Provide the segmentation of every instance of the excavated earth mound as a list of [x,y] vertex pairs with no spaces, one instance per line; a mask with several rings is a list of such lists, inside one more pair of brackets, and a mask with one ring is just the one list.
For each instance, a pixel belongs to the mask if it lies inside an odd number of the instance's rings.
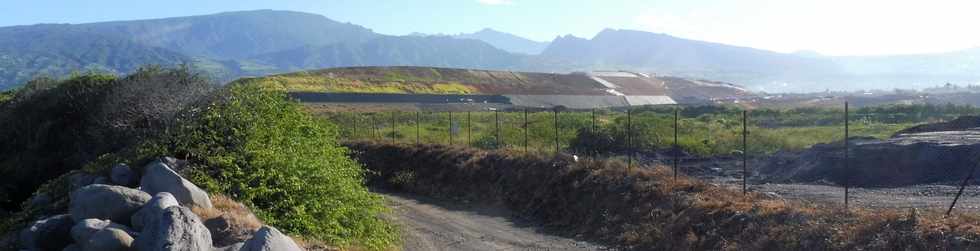
[[963,116],[951,121],[940,123],[926,124],[908,128],[895,133],[895,137],[903,134],[929,132],[952,131],[965,130],[977,128],[980,128],[980,116]]
[[798,153],[777,153],[761,171],[772,182],[811,182],[826,181],[839,184],[849,183],[854,186],[875,187],[901,186],[934,183],[950,183],[960,181],[966,177],[980,159],[980,129],[952,130],[972,118],[961,118],[948,123],[926,125],[911,128],[891,138],[882,140],[869,138],[851,138],[850,143],[849,165],[845,169],[843,143],[839,142],[828,144],[818,144],[805,151]]

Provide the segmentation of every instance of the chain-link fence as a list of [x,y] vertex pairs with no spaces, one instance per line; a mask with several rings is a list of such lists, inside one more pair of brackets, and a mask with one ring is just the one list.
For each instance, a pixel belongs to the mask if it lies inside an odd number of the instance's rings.
[[[540,109],[441,112],[425,111],[354,112],[330,114],[327,118],[340,127],[340,137],[350,140],[373,140],[387,142],[430,144],[447,144],[485,149],[503,149],[534,154],[566,153],[580,157],[621,158],[632,167],[659,165],[667,166],[687,175],[699,177],[747,191],[793,194],[793,189],[840,189],[842,205],[850,205],[852,181],[868,179],[867,162],[854,163],[853,146],[874,139],[883,140],[891,138],[898,131],[918,124],[948,121],[960,116],[976,114],[978,110],[971,107],[911,106],[904,109],[891,107],[853,108],[842,105],[839,109],[807,108],[784,110],[761,110],[746,111],[730,107],[642,107],[582,110]],[[829,159],[832,167],[810,177],[784,177],[791,172],[812,172],[792,169],[797,166],[804,166],[812,155]],[[966,180],[947,185],[959,187],[958,197],[970,182]],[[968,172],[947,174],[956,177],[972,178],[972,169]],[[781,182],[791,184],[781,187],[768,185]],[[875,188],[859,188],[863,191]]]

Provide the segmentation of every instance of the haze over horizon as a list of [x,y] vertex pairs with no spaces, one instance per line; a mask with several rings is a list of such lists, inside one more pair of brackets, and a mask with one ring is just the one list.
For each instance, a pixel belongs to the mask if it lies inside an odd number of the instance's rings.
[[[616,5],[605,1],[576,0],[572,1],[485,0],[449,1],[444,0],[406,1],[381,0],[366,8],[362,2],[345,0],[329,1],[289,0],[272,2],[252,0],[240,1],[201,1],[177,0],[166,2],[138,2],[118,0],[107,0],[83,2],[56,0],[40,0],[28,2],[13,2],[0,12],[0,26],[27,25],[41,23],[86,23],[108,21],[147,19],[210,14],[232,11],[260,9],[290,10],[319,14],[335,20],[357,24],[383,34],[404,35],[416,32],[430,34],[451,34],[468,33],[489,28],[539,41],[547,42],[558,36],[569,34],[587,39],[606,28],[643,30],[685,38],[784,52],[810,51],[833,56],[860,55],[887,55],[947,52],[980,47],[980,34],[966,31],[962,25],[980,23],[980,16],[970,13],[980,6],[970,1],[900,2],[877,0],[855,2],[842,0],[820,1],[789,1],[751,0],[738,2],[717,0],[683,1],[656,1],[620,0]],[[47,6],[61,6],[65,8],[44,8]],[[555,11],[560,6],[560,15]]]

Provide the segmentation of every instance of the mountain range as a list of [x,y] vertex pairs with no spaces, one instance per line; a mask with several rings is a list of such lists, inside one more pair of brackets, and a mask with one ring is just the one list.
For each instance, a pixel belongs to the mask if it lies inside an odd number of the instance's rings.
[[15,87],[39,75],[58,77],[77,71],[100,71],[112,73],[127,73],[143,65],[190,65],[224,82],[243,77],[312,69],[349,66],[422,66],[553,72],[601,70],[627,70],[657,74],[732,82],[757,90],[773,92],[796,91],[822,91],[826,89],[921,88],[948,83],[972,84],[980,82],[980,49],[935,54],[861,57],[831,57],[813,53],[784,53],[681,38],[642,31],[606,29],[590,39],[571,36],[561,36],[550,42],[535,41],[492,29],[454,35],[436,35],[414,34],[403,36],[383,35],[356,24],[337,22],[321,15],[288,11],[259,10],[173,18],[81,24],[43,24],[23,26],[0,27],[0,90]]

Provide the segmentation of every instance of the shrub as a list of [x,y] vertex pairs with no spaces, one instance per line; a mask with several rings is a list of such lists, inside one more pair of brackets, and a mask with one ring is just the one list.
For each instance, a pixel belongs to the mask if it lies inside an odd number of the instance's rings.
[[205,106],[194,110],[178,119],[182,122],[169,139],[169,152],[187,158],[199,164],[188,171],[192,180],[214,192],[224,193],[254,208],[256,213],[262,220],[287,232],[326,241],[336,245],[361,245],[373,249],[382,249],[392,246],[397,240],[394,227],[378,217],[384,210],[382,198],[369,192],[363,184],[363,172],[360,166],[346,156],[349,150],[336,144],[336,127],[321,123],[302,111],[297,103],[287,100],[284,93],[268,90],[255,85],[232,85]]
[[44,182],[72,170],[77,170],[102,155],[133,147],[144,140],[159,137],[171,126],[178,112],[194,104],[213,89],[207,80],[186,68],[166,69],[147,67],[121,79],[111,75],[92,73],[78,75],[62,80],[43,77],[34,80],[15,92],[11,92],[7,102],[0,102],[0,132],[0,178],[0,206],[12,211]]
[[0,104],[0,147],[0,198],[6,198],[0,204],[4,208],[12,211],[44,182],[81,166],[101,154],[115,150],[115,145],[104,144],[103,140],[87,134],[98,126],[93,115],[115,77],[95,74],[74,77],[60,81],[43,78],[30,82],[6,102]]
[[[0,124],[0,199],[8,199],[3,205],[15,213],[0,219],[0,234],[24,228],[25,224],[41,216],[67,211],[69,171],[105,174],[113,163],[127,163],[137,168],[160,156],[174,156],[190,160],[190,166],[181,173],[211,193],[226,194],[248,206],[264,222],[313,242],[381,249],[392,247],[397,240],[394,227],[378,217],[384,210],[382,199],[365,189],[361,167],[347,157],[347,150],[336,143],[336,127],[314,119],[300,110],[298,104],[287,100],[283,93],[269,91],[253,85],[233,85],[214,92],[208,81],[185,68],[164,69],[149,67],[122,78],[97,74],[79,75],[65,80],[39,79],[16,91],[11,99],[0,102],[0,119],[12,122]],[[32,208],[24,201],[33,193],[45,193],[54,202],[42,208]]]

